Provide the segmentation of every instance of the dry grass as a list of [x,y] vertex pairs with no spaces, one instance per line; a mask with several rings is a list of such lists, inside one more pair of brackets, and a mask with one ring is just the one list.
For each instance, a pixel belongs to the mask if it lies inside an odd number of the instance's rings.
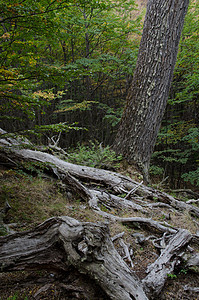
[[50,217],[66,215],[77,219],[81,221],[89,221],[94,222],[104,220],[99,216],[94,214],[88,207],[86,203],[81,201],[81,199],[69,199],[67,193],[60,189],[59,185],[56,181],[42,178],[22,176],[12,171],[6,171],[0,170],[0,207],[2,207],[7,200],[12,208],[7,214],[5,222],[8,223],[18,223],[18,229],[31,226],[32,227]]

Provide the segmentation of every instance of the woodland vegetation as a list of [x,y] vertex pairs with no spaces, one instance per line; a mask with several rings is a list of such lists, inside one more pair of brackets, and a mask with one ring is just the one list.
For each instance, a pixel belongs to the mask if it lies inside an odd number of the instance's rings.
[[[19,132],[28,134],[38,143],[47,144],[47,139],[52,137],[56,132],[61,132],[60,144],[62,148],[70,148],[89,141],[97,141],[105,146],[112,144],[123,109],[135,66],[142,29],[142,22],[145,10],[137,11],[134,1],[99,1],[81,1],[74,5],[69,1],[34,1],[28,0],[20,2],[14,1],[1,1],[1,56],[0,127],[9,132]],[[187,187],[186,182],[199,185],[198,178],[198,73],[198,1],[191,1],[182,34],[180,46],[167,108],[158,137],[151,165],[151,174],[163,179],[168,177],[167,181],[174,188]]]
[[136,2],[132,0],[104,1],[93,1],[7,0],[0,2],[1,17],[0,38],[0,213],[0,279],[2,283],[0,299],[115,299],[119,300],[134,299],[195,299],[199,289],[199,247],[199,194],[197,190],[199,183],[199,131],[198,127],[199,93],[199,50],[198,27],[199,1],[190,1],[182,34],[167,107],[152,157],[150,168],[151,185],[144,185],[143,176],[122,157],[111,148],[116,135],[135,68],[147,1]]

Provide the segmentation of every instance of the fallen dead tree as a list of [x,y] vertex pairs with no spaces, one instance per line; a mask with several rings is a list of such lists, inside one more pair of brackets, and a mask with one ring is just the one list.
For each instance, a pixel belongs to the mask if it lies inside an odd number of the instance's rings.
[[10,235],[6,237],[0,238],[0,268],[1,272],[9,272],[18,270],[33,269],[41,269],[41,268],[58,271],[61,270],[67,272],[71,266],[77,269],[80,273],[87,274],[96,281],[111,299],[122,299],[126,300],[137,299],[141,300],[148,299],[139,280],[127,266],[115,249],[110,238],[107,225],[100,223],[96,224],[92,223],[81,223],[74,219],[67,217],[59,217],[57,218],[52,218],[43,223],[31,231]]
[[162,252],[158,259],[152,264],[148,267],[146,271],[147,275],[143,281],[145,288],[148,292],[148,294],[155,296],[159,295],[164,285],[167,278],[167,275],[173,272],[175,266],[181,262],[181,256],[184,250],[184,247],[188,245],[192,237],[189,231],[181,229],[177,232],[170,240],[168,244]]
[[[171,273],[183,258],[186,250],[190,251],[189,244],[194,238],[198,243],[199,237],[186,230],[173,227],[169,223],[156,221],[149,217],[134,217],[124,218],[112,213],[112,210],[124,210],[135,211],[148,216],[156,207],[163,207],[173,212],[186,211],[195,217],[199,217],[199,208],[179,200],[165,193],[146,186],[142,183],[138,183],[130,178],[114,172],[71,164],[50,154],[36,150],[28,149],[31,145],[25,140],[4,136],[5,132],[0,131],[4,135],[0,139],[0,163],[11,167],[20,165],[26,162],[41,163],[44,171],[49,169],[63,184],[64,188],[71,191],[74,196],[76,194],[87,203],[92,210],[112,222],[119,222],[130,227],[140,227],[156,232],[158,236],[148,236],[142,240],[148,241],[152,240],[153,244],[160,252],[160,256],[146,269],[146,277],[141,281],[133,274],[133,260],[127,245],[120,239],[120,244],[129,260],[131,268],[130,269],[117,252],[114,247],[105,224],[82,223],[68,217],[51,218],[30,232],[16,233],[0,239],[0,262],[1,272],[8,272],[27,269],[37,269],[41,268],[68,272],[71,266],[77,269],[80,273],[87,274],[96,281],[111,299],[152,299],[158,295],[164,286],[168,273]],[[101,209],[101,204],[106,208],[106,212]],[[121,193],[126,195],[123,199]]]
[[[29,145],[27,140],[18,139],[9,137],[0,138],[0,162],[12,166],[16,166],[23,162],[38,162],[51,169],[59,178],[64,179],[69,184],[71,189],[73,190],[77,189],[77,185],[79,185],[78,192],[82,191],[85,197],[90,201],[90,205],[96,207],[98,201],[104,199],[105,203],[108,196],[109,203],[112,201],[116,207],[120,208],[126,206],[127,210],[130,206],[136,210],[146,211],[146,208],[153,209],[154,206],[146,203],[142,206],[135,203],[135,194],[149,201],[155,199],[160,205],[164,204],[171,208],[184,211],[185,210],[194,216],[199,217],[199,208],[195,206],[176,199],[170,195],[139,183],[138,183],[130,178],[115,172],[108,171],[106,170],[72,164],[53,155],[44,152],[28,149],[23,149],[33,145]],[[104,187],[100,190],[102,197],[99,196],[99,189],[89,188],[85,186],[84,182],[91,182],[91,187],[93,183],[98,186],[99,184]],[[116,198],[115,196],[122,193],[126,193],[129,199],[130,200],[124,199],[120,197]],[[4,136],[6,132],[0,129],[0,133]],[[135,193],[132,192],[134,189]]]
[[179,261],[183,253],[185,248],[189,243],[192,237],[190,233],[186,230],[181,230],[172,235],[168,244],[159,257],[153,264],[148,267],[145,279],[141,282],[137,277],[122,259],[114,247],[109,234],[107,224],[101,223],[80,222],[70,217],[56,217],[48,220],[38,226],[33,230],[13,234],[0,238],[0,268],[1,272],[9,272],[22,270],[43,269],[68,272],[72,266],[81,273],[89,275],[105,292],[111,299],[122,299],[127,300],[138,299],[142,300],[152,298],[156,295],[158,295],[163,287],[167,277],[167,274],[173,271],[175,266]]

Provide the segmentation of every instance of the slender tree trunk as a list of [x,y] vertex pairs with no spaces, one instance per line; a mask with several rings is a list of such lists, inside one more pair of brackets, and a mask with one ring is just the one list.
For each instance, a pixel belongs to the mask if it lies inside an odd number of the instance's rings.
[[132,83],[127,98],[127,102],[116,138],[114,145],[114,149],[128,159],[128,161],[135,164],[141,171],[147,181],[150,160],[164,113],[167,102],[169,91],[177,55],[178,47],[185,16],[188,8],[189,0],[148,0],[147,10],[144,25],[143,33],[139,50],[138,59]]

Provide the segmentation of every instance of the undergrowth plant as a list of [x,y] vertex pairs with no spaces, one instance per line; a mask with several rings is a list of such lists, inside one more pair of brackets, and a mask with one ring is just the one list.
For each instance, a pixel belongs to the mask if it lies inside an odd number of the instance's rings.
[[90,141],[88,145],[80,144],[78,145],[76,149],[71,149],[69,153],[68,154],[68,161],[77,164],[93,167],[108,169],[116,169],[119,167],[122,157],[120,154],[119,156],[108,146],[103,147],[101,143],[97,142]]

